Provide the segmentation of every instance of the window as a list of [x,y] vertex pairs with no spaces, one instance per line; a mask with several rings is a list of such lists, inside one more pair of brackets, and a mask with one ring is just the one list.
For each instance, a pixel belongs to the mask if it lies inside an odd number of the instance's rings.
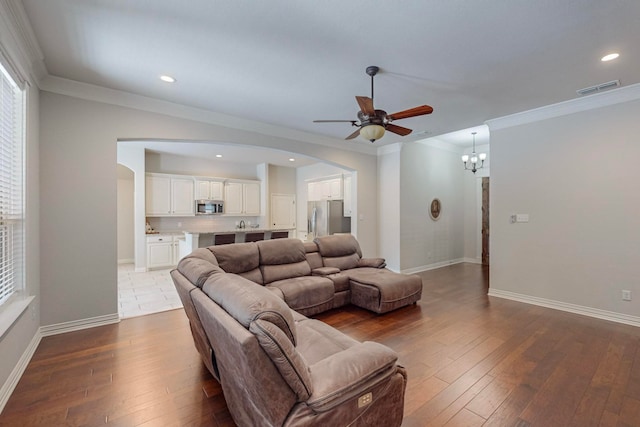
[[23,289],[24,285],[24,146],[24,102],[23,92],[6,69],[0,64],[0,306],[8,301],[11,296]]

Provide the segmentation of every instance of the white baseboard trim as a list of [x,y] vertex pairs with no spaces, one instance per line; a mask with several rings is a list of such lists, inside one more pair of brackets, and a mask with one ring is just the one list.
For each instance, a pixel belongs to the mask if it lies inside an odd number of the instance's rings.
[[118,313],[106,315],[96,317],[49,325],[40,327],[40,332],[43,337],[69,332],[101,326],[120,322],[120,319]]
[[135,260],[133,259],[119,259],[117,262],[117,264],[131,264],[135,263]]
[[425,271],[436,269],[443,267],[461,263],[466,262],[466,258],[459,258],[452,260],[444,261],[427,265],[401,270],[402,273],[407,274],[412,274]]
[[148,271],[148,269],[144,267],[138,268],[137,266],[134,270],[134,272],[139,273],[143,273]]
[[511,300],[558,310],[591,317],[629,325],[633,326],[640,327],[640,317],[583,306],[552,300],[500,290],[490,288],[488,294],[490,296]]
[[465,257],[464,259],[463,257],[463,262],[468,263],[478,264],[482,264],[482,259],[480,258],[469,258]]
[[25,350],[7,379],[0,389],[0,413],[1,413],[27,367],[41,340],[42,336],[40,330],[37,330],[28,346]]

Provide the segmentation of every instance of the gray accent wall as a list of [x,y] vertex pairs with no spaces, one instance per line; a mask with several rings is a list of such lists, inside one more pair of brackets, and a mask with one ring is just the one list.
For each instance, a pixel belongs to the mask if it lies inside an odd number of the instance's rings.
[[[640,251],[640,173],[638,162],[640,158],[640,89],[635,87],[635,100],[600,107],[596,105],[619,94],[634,93],[631,87],[555,106],[556,117],[536,119],[550,108],[523,114],[523,124],[509,125],[511,118],[490,122],[492,167],[491,174],[491,264],[490,268],[491,290],[627,315],[640,317],[640,281],[637,276]],[[570,114],[563,111],[587,102],[593,103],[595,107]],[[529,214],[529,223],[511,223],[509,217],[514,214]],[[633,301],[622,301],[621,294],[622,289],[632,290]]]

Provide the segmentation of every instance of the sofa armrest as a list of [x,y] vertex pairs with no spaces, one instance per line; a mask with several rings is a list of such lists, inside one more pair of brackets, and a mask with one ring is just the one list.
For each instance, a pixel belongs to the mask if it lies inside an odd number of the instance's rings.
[[358,263],[358,267],[384,268],[386,265],[386,263],[384,258],[361,258]]
[[326,276],[340,272],[340,269],[336,267],[320,267],[312,270],[312,275],[317,276]]
[[313,388],[313,393],[307,403],[312,410],[319,412],[327,411],[351,399],[359,397],[370,388],[394,374],[397,368],[397,354],[386,346],[373,342],[363,342],[332,355],[310,366]]

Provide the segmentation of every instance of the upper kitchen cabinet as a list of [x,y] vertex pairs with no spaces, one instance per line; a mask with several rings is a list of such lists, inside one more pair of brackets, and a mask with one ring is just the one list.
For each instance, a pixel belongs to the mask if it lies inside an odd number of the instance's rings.
[[196,196],[194,197],[198,200],[223,200],[224,196],[224,182],[220,180],[215,180],[196,178],[195,185]]
[[331,178],[314,181],[308,183],[308,201],[315,201],[337,199],[343,199],[343,181],[341,176],[336,178]]
[[194,216],[194,180],[190,177],[175,176],[162,174],[147,174],[145,191],[146,195],[146,216]]
[[227,181],[224,187],[225,191],[225,214],[234,215],[246,215],[257,216],[261,214],[260,203],[260,182],[254,181]]

